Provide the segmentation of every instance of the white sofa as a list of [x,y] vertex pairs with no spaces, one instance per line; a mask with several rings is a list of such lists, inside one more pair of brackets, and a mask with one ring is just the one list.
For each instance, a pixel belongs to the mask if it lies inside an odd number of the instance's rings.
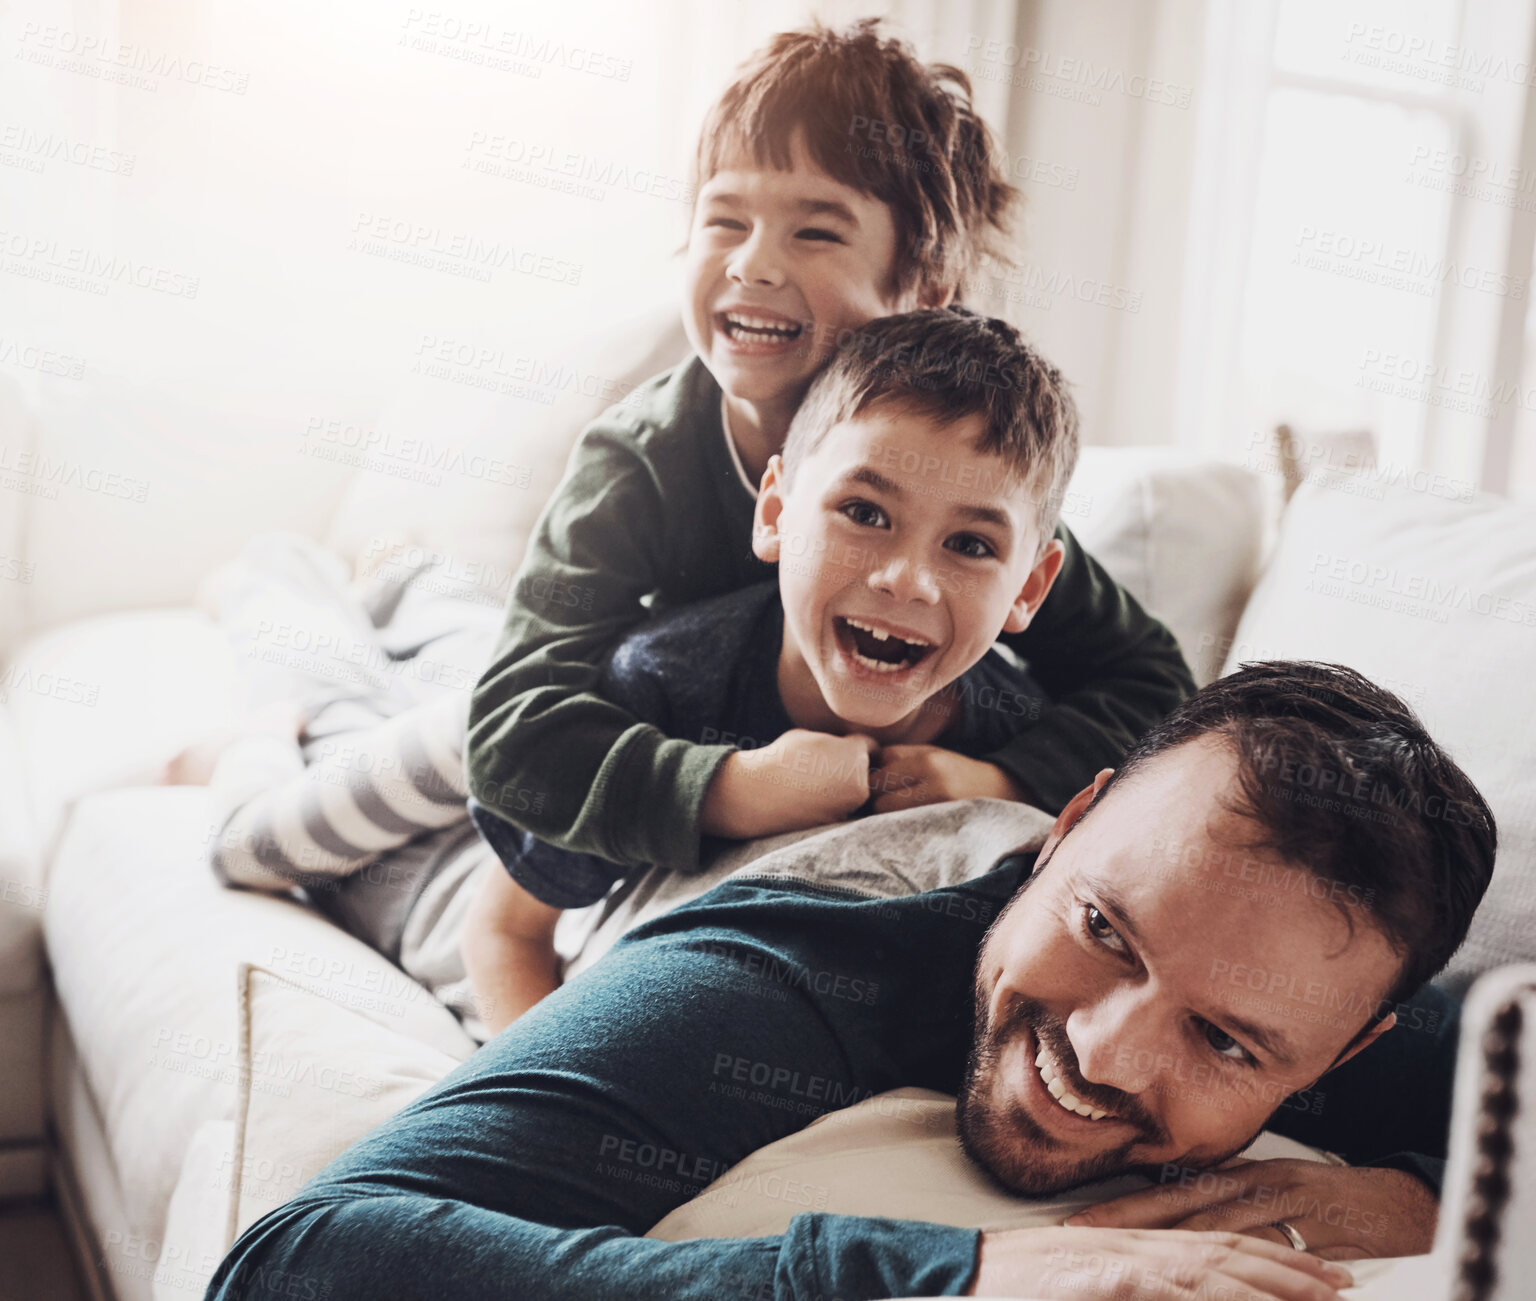
[[[212,823],[205,789],[151,785],[160,766],[181,747],[233,713],[239,676],[229,646],[184,583],[181,604],[141,602],[115,584],[100,613],[50,619],[46,592],[4,613],[11,639],[0,740],[0,1195],[38,1190],[46,1163],[101,1290],[125,1301],[196,1294],[210,1266],[205,1240],[185,1227],[224,1214],[209,1186],[239,1181],[214,1141],[240,1097],[240,974],[248,963],[323,994],[451,1062],[474,1047],[452,1016],[375,953],[295,903],[219,888],[204,862]],[[1065,519],[1135,595],[1170,623],[1203,681],[1237,659],[1278,656],[1345,660],[1405,694],[1484,789],[1500,818],[1502,850],[1495,890],[1450,978],[1458,987],[1487,968],[1536,956],[1535,749],[1529,743],[1536,693],[1528,668],[1536,641],[1536,517],[1498,502],[1454,503],[1371,481],[1305,485],[1281,514],[1279,477],[1168,451],[1088,451],[1065,505]],[[468,435],[470,447],[526,465],[531,487],[517,490],[477,477],[425,486],[363,468],[341,491],[323,542],[359,568],[400,547],[424,546],[480,581],[487,600],[502,601],[526,533],[581,424],[613,395],[682,354],[677,327],[658,319],[572,367],[605,383],[576,388],[515,430],[496,423]],[[0,404],[36,448],[49,446],[48,409],[25,410]],[[44,566],[49,537],[18,536],[14,551]],[[372,1080],[393,1079],[389,1062],[355,1063]],[[397,413],[407,434],[436,417]],[[86,502],[78,527],[93,527]]]

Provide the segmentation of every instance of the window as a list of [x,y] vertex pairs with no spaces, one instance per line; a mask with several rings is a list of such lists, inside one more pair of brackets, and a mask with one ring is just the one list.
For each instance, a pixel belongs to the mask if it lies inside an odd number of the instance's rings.
[[1468,485],[1508,489],[1507,425],[1520,378],[1498,362],[1512,312],[1523,335],[1531,234],[1519,245],[1521,197],[1520,148],[1532,72],[1530,61],[1510,52],[1530,48],[1531,6],[1480,0],[1419,0],[1416,4],[1361,0],[1272,0],[1267,5],[1210,7],[1205,88],[1181,388],[1188,439],[1209,450],[1240,457],[1265,445],[1272,426],[1285,421],[1304,431],[1373,430],[1383,466],[1437,471]]

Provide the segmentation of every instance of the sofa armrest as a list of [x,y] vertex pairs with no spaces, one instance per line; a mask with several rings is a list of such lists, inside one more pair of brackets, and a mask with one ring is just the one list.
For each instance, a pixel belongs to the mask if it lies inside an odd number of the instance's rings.
[[10,710],[0,705],[0,998],[35,989],[41,982],[41,926],[46,894],[42,882],[35,828],[23,774],[19,738]]

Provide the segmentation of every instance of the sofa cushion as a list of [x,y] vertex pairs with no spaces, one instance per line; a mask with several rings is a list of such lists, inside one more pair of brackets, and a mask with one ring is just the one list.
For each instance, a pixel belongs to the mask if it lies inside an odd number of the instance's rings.
[[243,971],[239,1051],[240,1094],[235,1118],[232,1189],[225,1247],[258,1218],[290,1199],[300,1187],[351,1145],[446,1075],[462,1058],[372,1021],[343,1005],[259,967],[247,966]]
[[[448,1072],[460,1058],[358,1016],[353,1011],[257,966],[245,978],[239,1041],[240,1085],[231,1160],[242,1181],[230,1206],[226,1246],[255,1219],[290,1196],[325,1164]],[[814,840],[813,860],[822,878],[846,883],[892,873],[889,855],[907,855],[921,866],[924,887],[974,876],[1008,852],[1042,845],[1052,819],[1034,808],[993,800],[972,800],[881,815],[857,828],[843,824],[748,842],[724,853],[701,874],[648,874],[601,915],[595,908],[587,920],[567,911],[561,921],[573,923],[561,939],[574,945],[567,980],[599,959],[624,931],[705,892],[738,870],[795,873],[794,845]],[[207,1186],[206,1155],[197,1170],[190,1156],[182,1178]]]
[[[351,473],[343,465],[316,461],[297,446],[316,412],[349,423],[367,423],[377,406],[378,378],[345,377],[335,366],[309,367],[292,357],[277,371],[257,346],[239,349],[238,371],[251,381],[233,379],[229,346],[208,330],[200,341],[208,352],[195,358],[176,344],[154,349],[160,359],[146,366],[95,348],[83,379],[44,375],[37,386],[30,466],[22,466],[15,438],[6,436],[5,470],[27,496],[26,560],[36,565],[35,580],[23,585],[24,635],[109,611],[190,605],[197,581],[210,566],[235,553],[244,538],[260,530],[286,528],[317,537],[333,516]],[[291,347],[285,330],[267,335],[279,347]]]
[[1449,500],[1403,487],[1387,489],[1377,501],[1323,483],[1301,486],[1287,508],[1275,553],[1239,625],[1226,667],[1254,659],[1289,658],[1342,662],[1402,696],[1479,787],[1499,822],[1499,864],[1466,943],[1451,962],[1444,980],[1455,990],[1492,966],[1536,957],[1536,753],[1530,739],[1536,689],[1530,666],[1536,649],[1536,512],[1497,499]]
[[99,1114],[137,1231],[158,1234],[191,1134],[204,1121],[232,1116],[238,1091],[237,978],[242,963],[260,963],[448,1056],[463,1058],[476,1047],[449,1012],[384,958],[296,901],[220,887],[205,860],[214,821],[206,787],[120,789],[86,797],[75,809],[53,864],[44,928],[57,994]]
[[1274,487],[1247,469],[1171,449],[1085,448],[1063,503],[1062,519],[1082,543],[1145,608],[1164,621],[1176,637],[1198,683],[1203,685],[1218,674],[1223,654],[1259,574],[1275,506]]

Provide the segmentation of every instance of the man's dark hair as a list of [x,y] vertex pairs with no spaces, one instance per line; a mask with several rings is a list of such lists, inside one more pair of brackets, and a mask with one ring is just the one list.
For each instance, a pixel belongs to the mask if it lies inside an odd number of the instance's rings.
[[1400,698],[1347,667],[1328,663],[1278,661],[1248,664],[1201,689],[1137,742],[1088,808],[1098,805],[1114,786],[1158,754],[1207,735],[1221,736],[1237,754],[1239,797],[1233,810],[1258,824],[1258,838],[1244,847],[1268,850],[1324,881],[1339,883],[1351,900],[1358,900],[1404,961],[1398,979],[1386,995],[1387,1009],[1402,1002],[1444,967],[1463,940],[1493,872],[1496,847],[1496,820],[1478,790]]
[[[1051,539],[1079,451],[1078,409],[1060,372],[1031,347],[1010,323],[959,306],[893,315],[873,320],[845,340],[809,389],[790,424],[782,455],[786,477],[793,478],[798,462],[813,453],[831,428],[873,407],[888,405],[930,417],[947,426],[975,414],[983,417],[984,428],[976,449],[1001,459],[1009,490],[1031,494],[1036,507],[1041,548]],[[935,489],[957,490],[946,480]]]
[[889,206],[897,229],[894,291],[960,289],[988,257],[1007,263],[1011,216],[1019,195],[1005,174],[1006,162],[972,103],[970,79],[962,69],[945,63],[924,64],[904,41],[882,34],[879,18],[864,18],[838,30],[815,23],[806,29],[779,33],[745,62],[709,112],[702,129],[693,173],[696,190],[740,156],[757,166],[788,170],[793,139],[800,134],[813,163],[830,177]]

